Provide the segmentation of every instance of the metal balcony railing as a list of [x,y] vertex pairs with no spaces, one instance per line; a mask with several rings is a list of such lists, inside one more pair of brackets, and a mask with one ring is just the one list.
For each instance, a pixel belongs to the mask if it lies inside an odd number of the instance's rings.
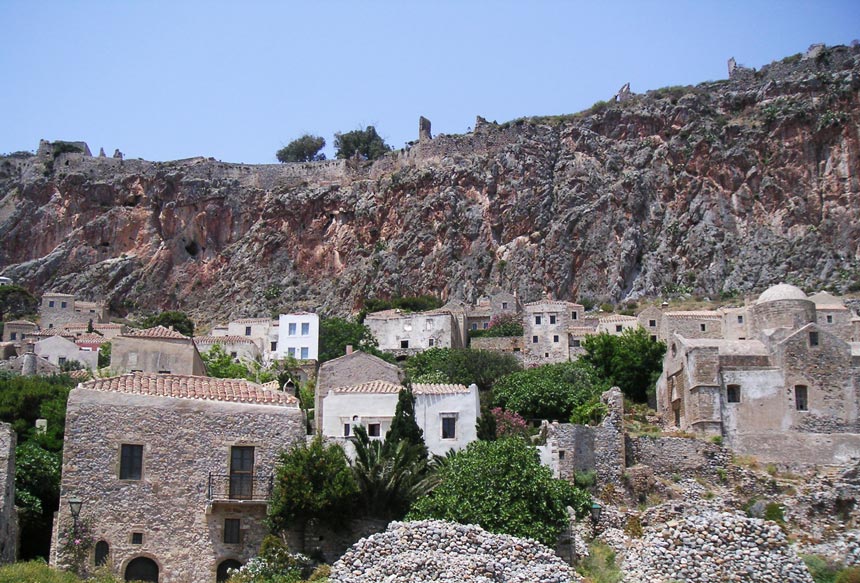
[[271,495],[273,481],[271,475],[235,474],[217,474],[209,473],[207,496],[208,500],[263,501],[268,501]]

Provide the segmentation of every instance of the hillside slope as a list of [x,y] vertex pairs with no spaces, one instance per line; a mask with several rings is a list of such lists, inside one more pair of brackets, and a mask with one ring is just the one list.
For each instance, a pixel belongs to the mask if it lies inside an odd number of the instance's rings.
[[115,313],[171,307],[219,318],[309,307],[344,313],[359,305],[362,297],[423,293],[470,300],[494,285],[517,291],[525,301],[541,297],[619,299],[687,292],[715,296],[759,290],[780,281],[844,291],[860,285],[860,47],[833,47],[816,54],[791,57],[757,71],[737,69],[729,80],[657,90],[619,102],[601,103],[578,115],[518,120],[500,125],[479,119],[472,133],[427,139],[375,162],[345,161],[280,165],[239,165],[203,158],[163,163],[87,156],[44,143],[37,154],[19,153],[0,158],[0,272],[37,291],[53,290],[109,299]]

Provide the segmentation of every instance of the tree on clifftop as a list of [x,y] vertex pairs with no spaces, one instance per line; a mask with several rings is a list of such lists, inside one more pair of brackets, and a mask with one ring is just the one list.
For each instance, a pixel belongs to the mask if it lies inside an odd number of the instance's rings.
[[285,163],[292,162],[298,162],[321,161],[326,159],[325,154],[320,152],[325,145],[325,139],[319,136],[314,136],[309,134],[305,134],[299,138],[295,139],[286,146],[277,151],[276,156],[279,162]]
[[346,159],[350,158],[357,152],[361,156],[368,160],[375,160],[391,150],[391,148],[376,131],[374,126],[367,126],[366,128],[344,133],[335,133],[335,139],[336,157],[339,159]]

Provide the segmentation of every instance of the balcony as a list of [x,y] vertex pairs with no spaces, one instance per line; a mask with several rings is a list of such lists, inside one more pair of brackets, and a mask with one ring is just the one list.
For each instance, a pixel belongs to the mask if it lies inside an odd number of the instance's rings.
[[273,475],[233,474],[216,474],[210,473],[208,477],[207,496],[207,514],[214,505],[266,505],[271,495],[273,483]]

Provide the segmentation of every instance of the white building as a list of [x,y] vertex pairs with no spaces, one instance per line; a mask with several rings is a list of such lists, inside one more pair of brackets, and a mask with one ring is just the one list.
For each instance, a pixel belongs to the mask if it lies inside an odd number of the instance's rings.
[[[273,359],[278,357],[279,321],[268,318],[242,318],[230,322],[226,325],[215,326],[209,336],[218,337],[244,338],[256,344],[258,351],[258,356],[262,357],[263,361],[268,363]],[[242,350],[233,350],[241,357]],[[230,341],[233,345],[238,343]]]
[[376,340],[380,350],[394,354],[399,359],[419,353],[430,348],[461,348],[465,344],[462,335],[465,324],[465,315],[459,313],[456,318],[452,309],[443,307],[439,309],[421,312],[406,312],[399,309],[386,310],[369,314],[365,318],[365,323]]
[[277,354],[280,359],[288,356],[300,360],[318,360],[319,330],[319,317],[312,313],[296,313],[294,314],[280,314],[279,319],[279,334],[277,344]]
[[86,369],[94,370],[98,368],[98,350],[84,349],[77,346],[73,341],[58,335],[45,338],[35,343],[34,347],[34,351],[36,355],[46,359],[54,365],[61,366],[67,362],[77,361]]
[[[468,387],[451,384],[416,384],[412,386],[415,399],[415,418],[424,435],[424,440],[431,454],[445,455],[451,449],[460,450],[477,438],[476,426],[479,409],[478,387],[473,384]],[[352,436],[354,425],[362,424],[371,438],[383,439],[391,425],[396,409],[399,392],[405,388],[401,385],[380,380],[331,389],[324,398],[322,429],[324,437],[343,438]]]

